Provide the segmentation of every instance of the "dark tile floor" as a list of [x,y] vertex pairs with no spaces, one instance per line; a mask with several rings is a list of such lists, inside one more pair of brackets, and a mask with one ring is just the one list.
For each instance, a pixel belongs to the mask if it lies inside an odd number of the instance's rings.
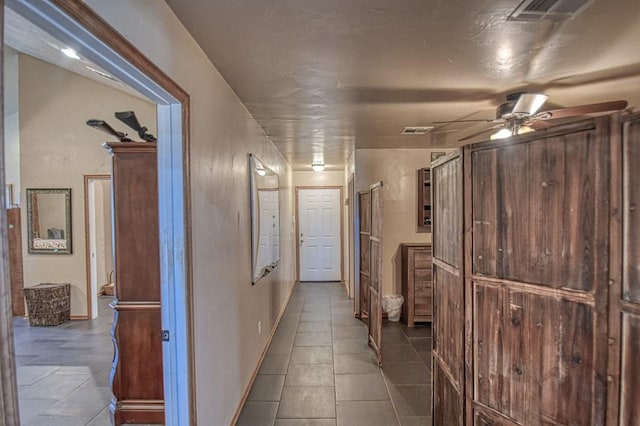
[[240,426],[274,425],[279,426],[354,426],[431,425],[431,326],[408,328],[400,323],[385,322],[383,328],[383,368],[379,369],[374,355],[367,345],[367,324],[353,318],[352,301],[348,299],[343,285],[338,283],[301,283],[295,291],[278,327],[238,422]]
[[69,321],[56,327],[31,327],[27,318],[14,317],[14,331],[21,426],[101,426],[110,425],[108,406],[112,396],[109,386],[109,376],[113,354],[113,345],[110,333],[114,313],[108,306],[112,298],[102,295],[99,299],[99,315],[97,319],[85,321]]

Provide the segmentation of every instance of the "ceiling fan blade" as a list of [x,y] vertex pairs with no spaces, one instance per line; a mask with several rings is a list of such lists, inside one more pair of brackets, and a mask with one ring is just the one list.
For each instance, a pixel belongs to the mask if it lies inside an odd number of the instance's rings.
[[443,121],[435,121],[431,123],[434,124],[447,124],[455,123],[476,122],[487,122],[485,123],[493,122],[496,120],[494,119],[472,119],[468,120],[463,120]]
[[596,113],[621,110],[627,107],[628,105],[627,101],[622,100],[608,102],[589,104],[541,112],[531,117],[532,120],[546,120],[578,116]]
[[459,141],[466,141],[474,138],[478,136],[491,131],[498,128],[503,127],[503,124],[499,124],[483,130],[481,131],[476,132],[458,140]]
[[549,122],[540,120],[532,120],[534,121],[529,121],[525,122],[524,126],[530,127],[531,129],[536,130],[541,130],[546,129],[553,126],[553,124]]

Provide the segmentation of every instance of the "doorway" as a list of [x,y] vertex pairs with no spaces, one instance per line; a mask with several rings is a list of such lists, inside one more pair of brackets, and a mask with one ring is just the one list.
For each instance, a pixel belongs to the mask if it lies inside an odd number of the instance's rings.
[[342,264],[342,210],[341,206],[342,194],[342,187],[308,187],[306,188],[296,188],[296,206],[298,230],[298,239],[299,281],[342,281],[343,277]]
[[[172,337],[161,345],[164,364],[164,382],[172,384],[165,387],[165,419],[167,424],[190,424],[190,417],[194,411],[192,374],[184,373],[192,371],[189,264],[190,265],[189,236],[190,224],[187,214],[189,201],[186,167],[188,163],[188,135],[183,131],[189,127],[188,94],[137,50],[123,37],[114,31],[84,3],[55,0],[48,2],[32,2],[24,0],[9,0],[0,2],[67,45],[74,46],[79,54],[143,95],[157,106],[158,138],[158,170],[159,201],[160,245],[165,248],[160,255],[162,307],[162,329]],[[8,362],[0,370],[2,376],[1,391],[6,396],[2,419],[10,424],[17,423],[17,395],[15,381],[15,362]],[[5,327],[11,327],[11,314],[1,307],[7,305],[3,291],[0,307],[3,327],[0,334],[11,335]],[[0,341],[0,354],[3,359],[13,361],[13,345],[10,339]],[[7,264],[0,265],[6,273]],[[9,284],[2,282],[3,289]]]
[[110,175],[84,175],[85,201],[85,223],[87,270],[87,293],[88,315],[90,319],[96,319],[99,313],[98,304],[98,295],[109,291],[101,289],[103,285],[113,282],[113,246],[112,237],[113,233],[112,224],[111,180]]

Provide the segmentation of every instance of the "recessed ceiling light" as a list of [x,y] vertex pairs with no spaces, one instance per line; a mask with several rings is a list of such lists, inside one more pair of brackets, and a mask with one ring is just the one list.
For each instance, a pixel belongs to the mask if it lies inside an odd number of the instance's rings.
[[78,60],[80,59],[80,57],[76,52],[76,51],[70,48],[62,48],[61,50],[67,57]]

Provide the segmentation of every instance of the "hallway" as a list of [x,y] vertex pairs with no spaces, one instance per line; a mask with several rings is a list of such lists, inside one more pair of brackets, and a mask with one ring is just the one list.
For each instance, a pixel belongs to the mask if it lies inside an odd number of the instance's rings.
[[372,351],[367,345],[367,328],[365,323],[353,318],[353,301],[349,300],[342,283],[300,283],[294,292],[274,336],[237,425],[246,426],[272,425],[281,426],[354,426],[431,425],[431,326],[408,328],[402,323],[385,322],[383,328],[383,368],[379,369]]

